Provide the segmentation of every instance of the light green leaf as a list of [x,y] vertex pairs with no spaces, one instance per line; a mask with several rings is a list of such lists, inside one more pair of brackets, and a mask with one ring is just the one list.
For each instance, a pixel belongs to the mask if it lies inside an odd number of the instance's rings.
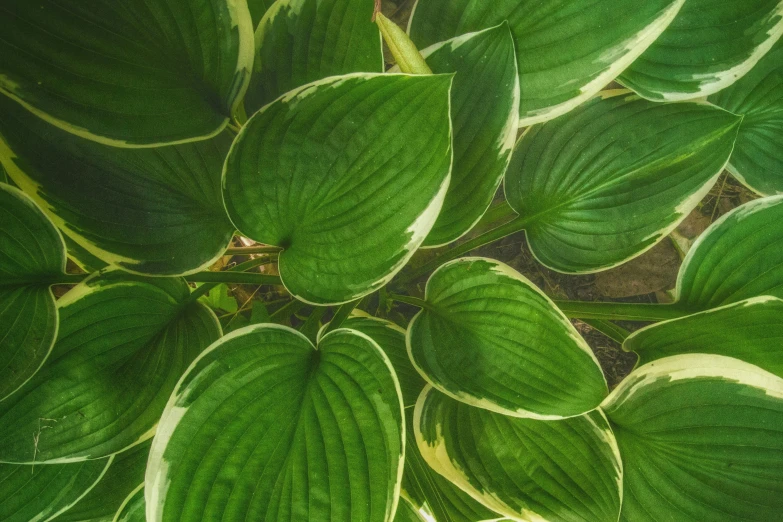
[[663,322],[638,330],[625,340],[623,347],[626,351],[635,351],[639,357],[639,365],[669,356],[691,353],[711,354],[729,356],[755,365],[778,376],[783,378],[783,357],[781,351],[783,344],[783,300],[773,297],[757,297],[682,318]]
[[425,293],[426,306],[414,318],[408,327],[407,344],[410,357],[417,370],[440,391],[468,404],[508,415],[544,419],[557,419],[581,414],[595,408],[607,394],[607,385],[593,353],[568,320],[542,292],[523,276],[506,265],[490,259],[462,258],[440,266],[428,280]]
[[405,470],[403,476],[402,489],[419,508],[426,503],[438,522],[472,522],[497,519],[499,515],[489,510],[451,483],[433,471],[424,461],[417,447],[414,433],[410,428],[413,418],[413,408],[426,383],[414,368],[408,356],[405,339],[405,330],[388,321],[372,317],[355,310],[354,315],[343,323],[343,327],[357,331],[371,337],[387,355],[394,369],[399,381],[406,413],[406,437]]
[[403,497],[401,497],[398,504],[398,508],[393,522],[426,522],[422,516],[412,503]]
[[731,154],[741,118],[705,104],[655,104],[623,91],[607,91],[563,118],[529,129],[517,144],[505,181],[506,195],[510,206],[524,218],[530,247],[537,259],[549,268],[566,273],[589,273],[611,268],[641,254],[667,235],[690,213],[713,186]]
[[687,522],[750,520],[764,522],[777,519],[783,507],[783,380],[755,366],[732,358],[714,355],[690,354],[664,358],[640,367],[618,386],[602,405],[615,434],[624,465],[624,495],[621,520],[629,522],[658,522],[664,520]]
[[114,457],[73,463],[49,465],[36,465],[0,464],[0,519],[4,522],[27,522],[36,521],[45,522],[55,519],[56,515],[67,509],[86,495],[98,482],[108,469]]
[[36,200],[62,232],[94,256],[129,271],[159,275],[178,275],[194,272],[212,264],[228,246],[234,230],[225,213],[220,192],[220,176],[232,139],[228,132],[208,141],[161,148],[136,150],[119,149],[89,141],[52,127],[7,99],[0,98],[0,160],[16,183]]
[[426,461],[437,471],[492,509],[516,520],[535,522],[547,520],[578,522],[617,522],[622,496],[622,465],[614,437],[604,416],[598,410],[585,415],[557,421],[544,421],[511,417],[467,405],[427,387],[416,404],[414,427],[419,448]]
[[245,100],[246,111],[251,114],[284,93],[308,83],[328,77],[358,72],[382,73],[384,69],[381,41],[378,29],[371,21],[374,7],[373,1],[363,0],[277,0],[267,11],[259,23],[255,35],[255,58],[253,73]]
[[238,520],[385,522],[392,519],[399,491],[404,443],[401,395],[390,361],[370,338],[352,330],[338,329],[322,337],[316,349],[307,338],[290,328],[268,324],[244,328],[222,338],[197,359],[179,382],[163,414],[154,441],[146,478],[147,521]]
[[783,299],[783,196],[774,196],[753,201],[736,208],[711,225],[696,241],[683,262],[678,277],[676,293],[679,304],[700,311],[760,296],[773,296]]
[[650,45],[673,20],[685,0],[650,0],[643,2],[628,0],[552,0],[545,2],[538,0],[418,0],[410,22],[409,33],[414,42],[421,48],[461,35],[492,27],[508,19],[514,37],[522,92],[520,107],[520,127],[542,122],[564,114],[588,99],[609,83]]
[[780,148],[783,141],[783,41],[779,41],[777,45],[757,63],[750,72],[732,86],[710,97],[709,101],[733,113],[744,115],[737,142],[728,167],[729,171],[746,186],[758,193],[764,195],[783,194],[783,153]]
[[137,491],[130,496],[115,517],[112,522],[146,522],[146,513],[145,515],[146,505],[143,487],[140,487]]
[[382,287],[400,270],[429,233],[441,207],[450,180],[451,144],[449,109],[450,75],[421,76],[359,74],[329,79],[303,87],[270,104],[253,116],[240,132],[228,156],[224,173],[224,200],[231,219],[242,234],[265,244],[280,246],[279,267],[284,286],[300,300],[321,305],[347,303]]
[[0,11],[0,55],[4,57],[0,70],[0,91],[46,121],[79,136],[117,147],[153,146],[197,140],[213,136],[223,129],[246,90],[253,58],[252,25],[246,2],[231,0],[128,0],[121,3],[109,0],[83,0],[65,5],[55,0],[7,0]]
[[235,298],[228,295],[228,286],[224,284],[220,284],[209,290],[206,295],[202,296],[199,300],[214,310],[221,310],[230,313],[236,313],[238,310],[238,304]]
[[438,246],[454,241],[469,231],[478,221],[490,205],[509,163],[517,132],[517,118],[520,94],[514,45],[507,22],[494,28],[460,37],[423,49],[422,53],[434,73],[455,73],[451,100],[454,159],[451,182],[440,214],[432,230],[424,242],[424,246]]
[[151,441],[147,441],[115,455],[110,465],[103,476],[91,490],[72,507],[54,519],[54,522],[112,522],[120,509],[125,503],[129,496],[141,488],[143,484],[146,467]]
[[748,0],[721,2],[710,0],[687,0],[676,18],[661,35],[619,78],[622,83],[646,98],[655,101],[674,101],[698,98],[712,94],[732,84],[752,69],[783,33],[783,3],[779,0]]
[[26,382],[39,368],[50,352],[57,334],[58,318],[54,297],[49,288],[51,282],[64,273],[66,260],[65,248],[60,234],[35,203],[17,189],[5,184],[0,184],[0,401]]
[[22,463],[43,462],[56,463],[98,458],[118,452],[151,438],[167,400],[179,377],[201,351],[220,336],[220,329],[214,314],[200,302],[188,303],[189,289],[184,280],[156,278],[145,280],[129,278],[120,273],[111,273],[101,278],[93,278],[78,286],[58,301],[60,324],[57,341],[51,355],[36,375],[15,393],[0,403],[0,461]]

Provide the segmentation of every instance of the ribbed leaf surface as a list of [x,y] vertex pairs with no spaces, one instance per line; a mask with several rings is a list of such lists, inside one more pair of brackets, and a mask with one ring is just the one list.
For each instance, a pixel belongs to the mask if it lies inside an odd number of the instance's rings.
[[151,438],[167,400],[177,381],[187,367],[203,349],[220,336],[220,328],[213,313],[201,303],[185,303],[190,291],[182,279],[151,279],[144,281],[128,279],[116,273],[104,278],[94,278],[80,285],[58,302],[61,323],[55,347],[41,370],[18,391],[0,403],[0,461],[21,463],[44,462],[56,463],[106,456]]
[[246,3],[233,0],[127,0],[120,3],[112,0],[86,0],[64,4],[56,0],[7,0],[0,8],[0,55],[4,56],[0,70],[0,91],[50,123],[80,136],[116,146],[151,146],[199,139],[214,135],[224,127],[246,88],[252,62],[252,26]]
[[593,272],[614,267],[644,252],[676,227],[710,190],[731,155],[741,118],[704,104],[655,104],[623,91],[608,91],[564,117],[530,129],[517,144],[505,181],[506,196],[511,207],[526,219],[529,244],[537,259],[550,268],[567,273]]
[[232,140],[226,132],[213,139],[190,144],[139,150],[118,149],[83,139],[55,128],[7,100],[0,99],[0,159],[14,181],[36,200],[65,234],[92,255],[129,271],[159,275],[178,275],[196,271],[211,264],[227,248],[234,231],[222,205],[220,179],[223,164]]
[[774,48],[759,61],[749,73],[732,86],[710,97],[709,101],[731,112],[744,116],[737,143],[728,167],[731,173],[745,185],[756,192],[763,195],[783,194],[783,153],[780,148],[783,141],[783,41],[779,41]]
[[5,184],[0,184],[0,400],[16,390],[34,374],[49,354],[57,333],[58,317],[54,298],[49,289],[49,282],[65,271],[65,248],[60,234],[35,203],[17,189]]
[[773,296],[783,299],[783,196],[774,196],[753,201],[735,209],[718,220],[702,234],[687,255],[680,270],[677,283],[677,299],[681,305],[690,307],[697,311],[709,309],[751,298],[762,296]]
[[240,329],[217,342],[191,366],[171,396],[155,436],[146,479],[147,521],[273,520],[277,522],[314,520],[333,522],[386,522],[392,520],[401,478],[404,436],[400,390],[389,360],[371,339],[352,330],[338,329],[321,338],[317,350],[302,334],[285,327],[267,324]]
[[258,24],[255,35],[256,52],[252,75],[245,101],[246,111],[251,114],[284,93],[308,83],[328,77],[358,72],[379,73],[385,71],[379,31],[376,25],[371,22],[374,6],[373,1],[361,0],[278,0],[272,4]]
[[113,458],[108,458],[72,463],[49,465],[0,464],[0,519],[4,522],[22,522],[59,520],[56,515],[66,510],[89,492],[106,472]]
[[598,412],[559,421],[543,421],[511,417],[470,406],[452,399],[428,387],[422,394],[416,406],[414,425],[419,448],[430,465],[492,509],[515,519],[528,521],[553,520],[568,522],[616,522],[619,513],[622,495],[622,466],[614,437],[603,415]]
[[421,48],[468,33],[492,27],[508,19],[514,37],[522,92],[520,107],[520,126],[546,121],[569,111],[595,94],[618,75],[642,53],[672,21],[683,4],[684,0],[652,0],[641,2],[630,0],[505,0],[418,0],[409,27],[411,38]]
[[712,0],[686,0],[679,14],[663,33],[619,78],[622,83],[646,98],[656,101],[693,99],[712,94],[732,84],[752,69],[783,33],[783,2],[779,0],[750,0],[734,1]]
[[425,296],[426,307],[410,322],[407,341],[410,357],[418,371],[440,391],[469,404],[513,416],[554,419],[582,414],[596,407],[606,395],[607,387],[601,370],[589,347],[566,318],[542,292],[520,274],[502,263],[482,258],[463,258],[444,265],[434,272],[427,283]]
[[772,297],[757,297],[679,319],[659,323],[635,332],[624,341],[623,349],[639,354],[639,365],[673,355],[699,353],[729,356],[752,364],[783,378],[783,300]]
[[443,245],[459,238],[474,226],[488,208],[506,171],[517,134],[517,118],[520,94],[514,44],[508,25],[504,23],[498,27],[452,39],[425,49],[422,53],[434,73],[455,73],[451,101],[454,159],[451,182],[440,214],[432,230],[424,242],[425,246]]
[[316,82],[291,93],[269,105],[252,117],[241,131],[228,156],[224,174],[224,200],[231,219],[243,234],[262,243],[284,247],[278,261],[282,280],[291,293],[302,300],[326,305],[350,301],[379,289],[399,271],[431,230],[448,187],[451,161],[451,138],[449,114],[450,76],[352,75]]
[[714,355],[694,354],[665,358],[645,365],[633,372],[607,399],[602,406],[614,431],[624,464],[624,494],[621,521],[638,522],[673,520],[685,522],[750,520],[762,522],[776,519],[783,508],[783,380],[757,367],[733,358]]

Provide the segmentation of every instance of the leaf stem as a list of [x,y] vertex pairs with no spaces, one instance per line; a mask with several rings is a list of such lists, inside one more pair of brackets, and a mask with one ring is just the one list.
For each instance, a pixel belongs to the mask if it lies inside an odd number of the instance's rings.
[[565,315],[571,318],[598,320],[623,320],[656,322],[685,317],[699,311],[690,309],[676,303],[672,304],[625,303],[609,302],[555,301],[555,303]]
[[281,324],[305,306],[305,303],[294,298],[289,302],[273,313],[270,317],[270,322]]
[[255,285],[282,285],[281,280],[279,276],[265,274],[226,271],[222,272],[201,272],[183,277],[189,282],[212,283],[240,284]]
[[582,319],[580,320],[609,338],[621,344],[622,344],[627,337],[632,333],[610,321],[598,319]]
[[224,255],[229,256],[241,255],[260,254],[271,254],[278,253],[282,250],[280,247],[270,246],[251,246],[249,247],[236,247],[228,248],[224,253]]
[[362,299],[358,299],[341,305],[335,313],[328,326],[324,334],[325,335],[339,328],[359,303]]
[[431,307],[425,300],[413,297],[389,293],[388,298],[394,301],[401,302],[415,306],[419,308],[428,309]]

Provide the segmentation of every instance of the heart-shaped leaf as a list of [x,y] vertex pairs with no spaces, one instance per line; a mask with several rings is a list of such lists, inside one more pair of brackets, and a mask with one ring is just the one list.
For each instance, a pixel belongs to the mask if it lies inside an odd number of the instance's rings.
[[368,336],[341,328],[323,336],[316,349],[306,337],[287,327],[267,324],[242,328],[215,343],[196,360],[178,384],[164,412],[154,441],[146,478],[147,521],[166,521],[203,519],[299,521],[306,520],[328,520],[358,522],[386,522],[392,519],[399,492],[404,444],[400,388],[388,358]]
[[460,401],[508,415],[546,419],[557,419],[581,414],[595,408],[607,394],[607,385],[593,353],[568,320],[542,292],[520,274],[502,263],[483,258],[462,258],[443,265],[432,274],[426,285],[424,309],[409,324],[407,340],[410,357],[417,370],[439,390]]
[[223,164],[232,140],[226,132],[211,140],[175,146],[135,150],[119,149],[86,140],[52,127],[8,100],[0,99],[0,159],[14,181],[36,200],[66,235],[98,258],[132,272],[162,275],[177,275],[194,272],[212,264],[228,245],[235,230],[225,214],[220,191],[220,178]]
[[736,2],[715,2],[711,0],[687,0],[673,22],[660,36],[619,78],[622,83],[646,98],[656,101],[671,101],[693,99],[712,94],[732,84],[752,69],[783,33],[783,3],[778,0],[744,0]]
[[55,518],[53,522],[111,522],[125,503],[129,496],[142,489],[151,440],[114,455],[111,463],[103,476],[91,490],[73,506],[63,513]]
[[60,323],[57,340],[50,356],[39,372],[15,393],[0,403],[0,461],[21,463],[44,462],[56,463],[98,458],[119,452],[152,437],[164,406],[179,377],[201,351],[220,336],[220,327],[213,313],[200,302],[188,303],[189,289],[184,280],[155,278],[146,280],[131,279],[119,273],[111,273],[106,276],[91,279],[72,290],[58,302]]
[[0,53],[4,58],[0,70],[0,91],[50,123],[85,138],[120,147],[150,146],[202,139],[216,134],[225,126],[245,92],[253,58],[252,25],[246,3],[232,0],[158,0],[128,0],[121,3],[108,0],[84,0],[65,6],[55,0],[9,0],[4,3],[0,20]]
[[39,368],[50,352],[57,334],[58,320],[56,304],[48,286],[65,271],[65,247],[60,234],[35,203],[17,189],[5,184],[0,184],[0,401],[26,382]]
[[511,417],[467,405],[427,387],[416,404],[414,427],[419,448],[426,461],[437,471],[495,511],[518,520],[559,520],[617,522],[622,496],[622,466],[614,437],[605,418],[597,410],[585,415],[557,421],[544,421]]
[[74,463],[48,465],[0,464],[0,519],[4,522],[21,522],[59,520],[56,515],[63,512],[83,498],[98,482],[110,466],[113,457]]
[[641,364],[674,355],[693,353],[711,354],[729,356],[752,364],[783,378],[783,357],[781,349],[783,345],[783,300],[773,297],[757,297],[679,319],[659,323],[635,332],[624,341],[623,349],[637,353]]
[[284,247],[278,262],[283,283],[295,297],[314,304],[335,304],[352,301],[382,287],[401,269],[430,231],[443,202],[449,184],[451,159],[451,136],[449,112],[450,75],[421,76],[360,74],[327,79],[301,88],[265,107],[249,120],[237,138],[226,161],[224,176],[224,201],[232,221],[243,234],[265,244]]
[[308,83],[328,77],[358,72],[381,73],[385,69],[378,27],[371,22],[374,6],[373,2],[365,0],[277,0],[269,9],[259,23],[255,35],[256,56],[249,88],[244,102],[247,111],[251,114],[284,93]]
[[737,142],[728,167],[729,171],[746,186],[758,193],[764,195],[783,194],[783,153],[780,145],[783,141],[783,41],[779,41],[777,45],[757,63],[750,72],[732,86],[710,97],[709,101],[733,113],[744,115]]
[[507,22],[497,27],[452,39],[429,47],[421,52],[434,73],[455,73],[451,96],[454,160],[450,185],[442,209],[434,226],[424,242],[424,246],[437,246],[446,244],[459,238],[473,228],[489,206],[506,171],[517,134],[517,118],[520,94],[514,43]]
[[411,19],[409,30],[412,40],[421,48],[464,34],[492,27],[507,19],[514,35],[522,93],[520,107],[520,126],[531,125],[562,115],[594,95],[644,52],[671,22],[685,0],[651,0],[640,3],[632,0],[552,0],[545,2],[535,0],[418,0]]
[[692,521],[733,521],[740,520],[767,521],[776,519],[783,508],[783,380],[755,366],[732,358],[714,355],[690,354],[664,358],[640,367],[616,388],[602,405],[615,434],[624,465],[624,495],[621,520],[629,522],[657,522],[663,520]]
[[530,129],[517,144],[505,181],[507,201],[524,221],[530,247],[537,259],[549,268],[566,273],[587,273],[612,268],[646,251],[678,225],[710,190],[731,155],[741,118],[705,104],[655,104],[623,91],[608,91],[564,117]]
[[[420,507],[426,505],[438,522],[472,522],[497,519],[499,515],[486,508],[446,479],[432,470],[420,454],[412,428],[413,408],[426,383],[413,367],[408,356],[405,338],[405,330],[388,321],[364,315],[360,312],[354,311],[354,316],[346,320],[342,326],[362,333],[373,339],[386,354],[391,362],[399,381],[405,410],[406,435],[405,466],[401,488],[414,504]],[[398,510],[398,518],[403,502],[402,498]]]
[[712,225],[700,236],[684,260],[679,273],[676,292],[678,304],[698,311],[705,310],[759,296],[773,296],[783,299],[783,196],[774,196],[753,201],[734,209]]

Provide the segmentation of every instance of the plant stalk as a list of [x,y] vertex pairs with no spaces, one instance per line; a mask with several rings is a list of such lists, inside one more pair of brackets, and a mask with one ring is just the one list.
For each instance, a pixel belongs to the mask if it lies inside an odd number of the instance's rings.
[[604,335],[622,345],[623,341],[632,333],[627,330],[615,324],[610,321],[598,319],[581,319],[581,321],[587,324]]
[[259,254],[273,254],[278,253],[282,250],[280,247],[270,246],[252,246],[248,247],[240,247],[228,248],[223,255],[230,256],[242,255]]
[[555,301],[555,305],[569,318],[597,320],[623,320],[656,322],[679,318],[699,312],[697,310],[689,309],[677,304],[618,303],[614,302]]
[[246,284],[249,285],[282,285],[281,280],[279,276],[265,274],[226,271],[222,272],[201,272],[183,277],[189,282],[208,283]]
[[325,335],[339,328],[359,303],[362,299],[358,299],[341,305],[335,313],[324,333]]

